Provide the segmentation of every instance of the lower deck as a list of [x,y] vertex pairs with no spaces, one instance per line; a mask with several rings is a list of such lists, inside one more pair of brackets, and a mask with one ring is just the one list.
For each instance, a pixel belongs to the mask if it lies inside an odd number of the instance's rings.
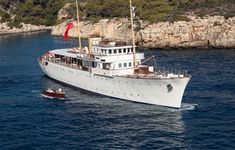
[[140,66],[134,70],[132,68],[133,72],[131,75],[129,70],[127,70],[128,72],[126,75],[125,72],[119,75],[118,74],[118,70],[104,69],[98,69],[93,67],[93,65],[87,66],[82,65],[81,63],[73,62],[59,61],[58,59],[52,58],[39,58],[39,63],[46,65],[50,62],[50,63],[54,63],[59,65],[75,69],[88,72],[97,75],[110,77],[114,76],[118,76],[126,78],[145,79],[164,79],[183,78],[190,78],[191,76],[187,74],[186,73],[182,74],[179,72],[178,74],[174,74],[167,71],[162,71],[160,70],[154,71],[152,67],[150,72],[148,66]]

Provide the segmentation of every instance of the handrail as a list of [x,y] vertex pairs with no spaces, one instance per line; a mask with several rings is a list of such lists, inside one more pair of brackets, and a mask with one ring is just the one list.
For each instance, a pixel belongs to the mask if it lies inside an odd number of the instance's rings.
[[84,71],[89,71],[89,68],[84,66],[80,66],[77,64],[72,63],[68,63],[57,60],[53,58],[44,58],[46,57],[42,58],[46,60],[49,62],[57,64],[68,67],[75,69],[81,70]]

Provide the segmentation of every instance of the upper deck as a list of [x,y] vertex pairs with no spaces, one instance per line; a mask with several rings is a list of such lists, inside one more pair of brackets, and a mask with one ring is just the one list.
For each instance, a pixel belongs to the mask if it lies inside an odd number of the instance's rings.
[[144,53],[136,53],[136,66],[134,65],[133,60],[133,46],[131,46],[127,43],[123,42],[115,42],[111,41],[101,42],[96,41],[96,44],[92,43],[92,45],[89,49],[86,47],[81,50],[78,48],[72,48],[52,50],[44,56],[46,60],[66,66],[78,69],[81,69],[85,71],[90,71],[95,74],[110,76],[115,76],[113,75],[119,76],[135,78],[143,78],[160,79],[186,77],[181,74],[172,74],[168,72],[155,72],[154,67],[152,66],[145,66],[141,65],[144,61],[145,58]]

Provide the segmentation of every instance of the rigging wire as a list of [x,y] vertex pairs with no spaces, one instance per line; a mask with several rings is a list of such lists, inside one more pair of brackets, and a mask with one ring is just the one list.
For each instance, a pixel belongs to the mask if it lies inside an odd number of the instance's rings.
[[150,61],[151,60],[153,60],[155,70],[156,68],[157,70],[157,65],[155,56],[153,54],[149,49],[150,48],[144,48],[142,47],[143,52],[144,51],[147,51],[150,55],[150,57],[149,57],[142,62],[141,64],[143,64]]

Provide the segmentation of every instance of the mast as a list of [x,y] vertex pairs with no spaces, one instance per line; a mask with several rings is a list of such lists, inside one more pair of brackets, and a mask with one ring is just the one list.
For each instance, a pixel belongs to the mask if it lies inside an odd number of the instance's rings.
[[133,14],[132,10],[133,12],[132,7],[132,1],[130,0],[130,10],[131,24],[132,39],[133,51],[133,57],[134,69],[136,66],[136,54],[135,39],[134,31],[133,20]]
[[77,21],[78,35],[79,45],[80,51],[82,48],[81,42],[80,31],[80,25],[79,16],[78,5],[78,1],[76,0],[76,5],[77,17]]

